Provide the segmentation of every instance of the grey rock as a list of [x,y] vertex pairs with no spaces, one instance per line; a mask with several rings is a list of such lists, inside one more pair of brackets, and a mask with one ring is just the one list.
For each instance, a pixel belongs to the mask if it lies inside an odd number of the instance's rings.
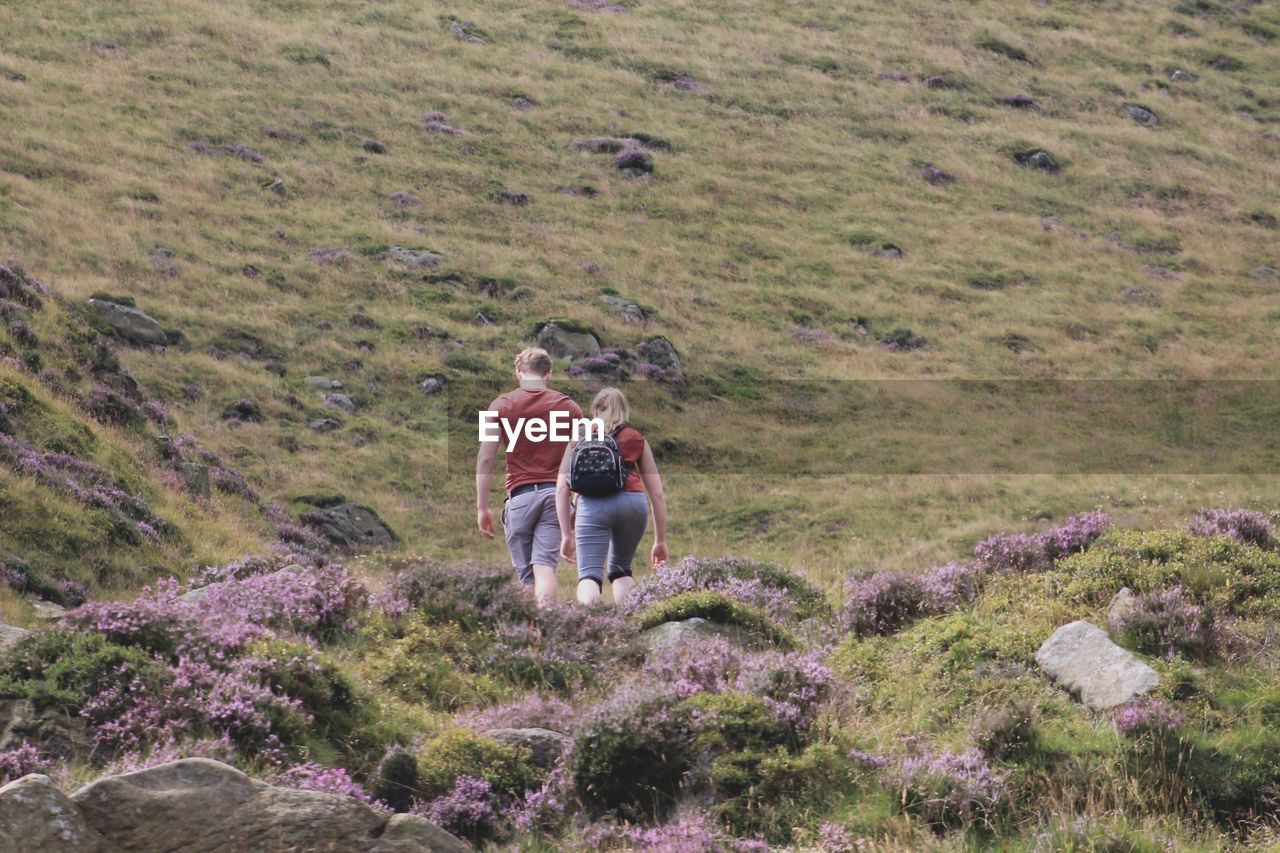
[[901,248],[893,244],[884,244],[873,253],[877,257],[896,260],[904,257]]
[[628,177],[639,177],[652,173],[655,167],[652,155],[639,148],[628,148],[618,154],[615,161],[616,168]]
[[600,354],[601,349],[600,342],[594,333],[586,330],[575,330],[566,328],[553,322],[549,322],[541,325],[535,335],[534,341],[554,357],[580,359]]
[[531,197],[526,193],[521,191],[503,190],[494,194],[493,198],[497,203],[518,207],[527,206],[531,201]]
[[650,656],[665,649],[685,644],[696,639],[719,636],[744,647],[759,645],[758,641],[742,628],[736,626],[722,625],[700,617],[692,617],[685,620],[666,622],[640,633],[640,641]]
[[326,433],[339,429],[342,423],[332,418],[319,418],[308,421],[308,427],[315,432],[320,433]]
[[89,304],[107,324],[115,336],[132,344],[143,346],[165,346],[168,342],[167,336],[157,321],[138,308],[100,299],[90,299]]
[[201,603],[208,595],[210,588],[209,586],[203,586],[194,588],[183,594],[178,596],[178,600],[185,603],[196,604]]
[[610,153],[615,154],[637,144],[635,140],[629,138],[607,137],[575,138],[569,146],[574,150],[598,154]]
[[1175,82],[1194,82],[1197,78],[1195,75],[1182,69],[1176,69],[1170,74],[1170,79]]
[[37,708],[30,700],[16,696],[0,696],[0,751],[6,751],[26,743],[35,745],[43,752],[69,760],[87,760],[93,752],[93,743],[88,734],[84,719],[76,715],[71,715],[55,707]]
[[262,183],[263,188],[277,195],[281,196],[285,195],[286,191],[285,184],[283,180],[279,178],[275,178]]
[[1256,268],[1253,272],[1253,278],[1255,281],[1268,283],[1275,282],[1280,278],[1280,273],[1273,267],[1263,265]]
[[1160,123],[1158,118],[1155,113],[1148,108],[1137,104],[1124,104],[1122,108],[1127,116],[1140,124],[1147,126],[1155,126]]
[[421,391],[427,395],[432,395],[437,394],[444,390],[444,382],[442,378],[437,376],[431,376],[426,378],[421,382],[420,387]]
[[534,765],[541,768],[550,768],[570,744],[571,738],[564,734],[543,728],[510,728],[494,729],[484,732],[485,736],[509,745],[529,748],[531,755],[531,760]]
[[1149,666],[1113,642],[1105,631],[1086,621],[1079,620],[1060,627],[1035,653],[1035,661],[1051,679],[1078,697],[1085,706],[1096,711],[1104,711],[1120,706],[1148,692],[1159,684],[1159,675]]
[[636,347],[636,352],[640,360],[656,365],[666,371],[666,379],[683,380],[683,365],[676,350],[669,340],[662,336],[658,336],[640,342]]
[[530,109],[535,106],[534,102],[528,98],[523,96],[517,96],[512,99],[512,106],[513,108],[521,111]]
[[939,185],[953,183],[955,179],[954,175],[947,171],[939,167],[932,165],[926,165],[920,169],[921,177],[928,183],[935,185]]
[[393,246],[383,256],[385,260],[412,269],[434,268],[438,266],[445,260],[445,256],[431,251],[410,249],[399,246]]
[[377,154],[386,154],[388,150],[386,144],[378,140],[372,139],[366,139],[362,141],[362,148],[367,152]]
[[354,414],[358,406],[355,401],[350,395],[338,393],[326,395],[324,399],[324,405],[330,407],[336,408],[348,414]]
[[344,502],[334,506],[307,511],[301,515],[302,522],[314,529],[337,547],[350,551],[387,547],[394,543],[395,535],[381,520],[373,509]]
[[309,386],[323,390],[336,390],[345,387],[341,381],[334,380],[324,376],[309,376],[304,380]]
[[31,633],[29,630],[15,626],[0,623],[0,652],[11,648]]
[[0,788],[0,849],[11,851],[39,851],[43,853],[103,853],[114,849],[102,836],[90,827],[78,808],[46,775],[30,774]]
[[1128,587],[1122,587],[1113,598],[1108,607],[1107,614],[1109,626],[1114,630],[1135,609],[1137,598]]
[[62,618],[67,611],[64,607],[55,603],[44,601],[39,601],[33,605],[35,617],[39,620],[44,621],[55,621]]
[[487,42],[482,38],[471,33],[472,27],[469,23],[456,21],[451,21],[449,29],[450,33],[460,40],[470,43],[479,44],[486,44]]
[[641,324],[645,323],[647,319],[645,313],[639,306],[620,296],[613,294],[603,294],[600,300],[607,305],[621,312],[626,322]]
[[187,853],[213,853],[217,851],[356,850],[386,853],[411,850],[461,852],[469,847],[420,818],[388,819],[351,797],[276,787],[256,781],[226,764],[194,757],[130,773],[105,777],[80,789],[70,798],[87,824],[118,849],[144,851],[183,851]]
[[264,419],[261,410],[253,400],[243,399],[228,405],[222,412],[223,419],[256,422],[260,422]]
[[201,497],[211,497],[210,467],[204,463],[185,461],[177,463],[177,471],[185,486],[191,494]]
[[1025,167],[1049,173],[1056,173],[1060,171],[1060,165],[1050,153],[1042,149],[1036,149],[1019,153],[1014,155],[1015,161]]

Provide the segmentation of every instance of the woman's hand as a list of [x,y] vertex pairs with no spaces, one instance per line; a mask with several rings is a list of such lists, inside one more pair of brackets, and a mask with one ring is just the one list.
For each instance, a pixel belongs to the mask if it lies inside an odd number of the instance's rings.
[[576,563],[576,544],[572,536],[562,536],[560,549],[562,557],[569,563]]
[[654,569],[659,569],[664,568],[668,557],[668,550],[665,541],[655,541],[651,551],[651,561]]

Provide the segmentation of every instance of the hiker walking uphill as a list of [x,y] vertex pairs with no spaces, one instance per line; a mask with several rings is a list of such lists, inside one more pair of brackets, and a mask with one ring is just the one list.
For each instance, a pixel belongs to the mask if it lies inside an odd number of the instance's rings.
[[[506,449],[506,498],[501,517],[510,558],[522,584],[532,585],[539,606],[554,601],[561,531],[556,510],[556,477],[568,442],[541,440],[527,432],[514,437]],[[515,373],[521,387],[497,397],[489,407],[503,422],[552,424],[560,418],[582,419],[582,409],[568,396],[549,387],[553,360],[544,349],[527,348],[515,358]],[[482,535],[493,538],[493,520],[489,504],[494,465],[498,450],[498,441],[482,441],[476,460],[477,524]]]
[[[592,415],[604,422],[605,436],[573,443],[561,463],[556,492],[556,504],[560,523],[562,556],[578,565],[578,599],[586,605],[599,602],[607,572],[616,605],[623,602],[633,586],[632,563],[646,526],[651,501],[656,537],[650,554],[654,568],[661,568],[667,559],[666,530],[666,506],[662,483],[650,446],[642,433],[626,423],[631,413],[624,393],[616,388],[603,388],[593,400]],[[572,493],[577,493],[575,514]]]

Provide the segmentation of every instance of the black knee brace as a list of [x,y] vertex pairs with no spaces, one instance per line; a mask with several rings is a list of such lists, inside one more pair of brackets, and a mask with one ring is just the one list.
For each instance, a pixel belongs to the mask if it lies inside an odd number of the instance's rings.
[[623,577],[632,577],[632,571],[630,568],[624,569],[617,569],[611,568],[608,575],[608,578],[611,583]]

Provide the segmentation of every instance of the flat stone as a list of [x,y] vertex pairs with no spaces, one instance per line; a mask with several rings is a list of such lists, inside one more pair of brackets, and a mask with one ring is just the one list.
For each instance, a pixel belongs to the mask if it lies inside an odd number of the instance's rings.
[[513,746],[529,748],[531,755],[531,760],[534,765],[541,768],[550,768],[570,744],[571,738],[564,734],[543,728],[510,728],[494,729],[484,732],[485,736]]
[[1123,705],[1148,692],[1158,685],[1160,680],[1158,673],[1135,656],[1113,642],[1105,631],[1086,621],[1079,620],[1060,627],[1035,653],[1035,661],[1053,681],[1069,691],[1091,710],[1104,711]]
[[547,350],[553,357],[579,359],[599,355],[601,348],[599,340],[594,333],[584,330],[573,330],[551,322],[541,325],[535,336],[535,343]]
[[336,546],[351,551],[373,548],[389,547],[395,540],[394,533],[386,526],[372,509],[346,502],[334,506],[308,511],[302,514],[301,521],[314,529]]
[[692,617],[685,620],[666,622],[640,633],[640,639],[649,656],[668,648],[686,644],[691,640],[716,636],[723,637],[740,646],[749,647],[759,645],[758,641],[742,628],[735,626],[722,625],[700,617]]
[[323,376],[309,376],[304,380],[309,386],[323,390],[336,390],[344,387],[343,382]]
[[168,338],[157,321],[142,311],[134,307],[100,299],[90,299],[89,304],[107,324],[116,336],[130,343],[141,346],[164,346],[168,344]]
[[392,246],[383,256],[384,260],[411,269],[433,268],[438,266],[446,260],[444,255],[427,250],[411,249],[399,246]]
[[29,630],[15,626],[0,623],[0,652],[13,647],[23,639],[30,634]]
[[1158,118],[1155,113],[1146,107],[1136,104],[1124,104],[1122,108],[1126,115],[1138,123],[1147,126],[1155,126],[1160,123]]

